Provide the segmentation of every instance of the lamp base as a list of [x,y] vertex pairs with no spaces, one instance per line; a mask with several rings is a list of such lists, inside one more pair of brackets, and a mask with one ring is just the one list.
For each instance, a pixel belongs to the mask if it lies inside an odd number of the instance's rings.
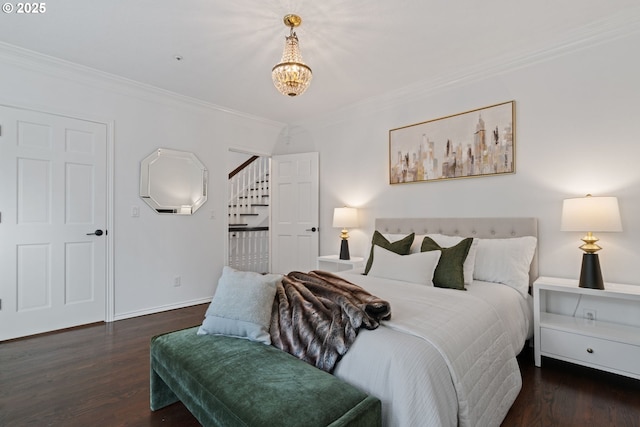
[[350,260],[349,248],[347,239],[342,239],[341,241],[341,245],[339,259],[344,260]]
[[585,253],[583,255],[582,264],[579,282],[579,287],[584,288],[597,289],[604,290],[604,285],[598,255],[594,253]]

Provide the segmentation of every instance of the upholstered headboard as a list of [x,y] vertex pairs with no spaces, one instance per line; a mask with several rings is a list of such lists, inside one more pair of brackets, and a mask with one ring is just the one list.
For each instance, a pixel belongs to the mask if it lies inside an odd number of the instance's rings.
[[[537,218],[378,218],[375,222],[375,229],[382,233],[399,234],[408,234],[412,232],[419,234],[439,234],[468,237],[485,238],[508,238],[526,236],[533,236],[538,238]],[[529,272],[530,284],[538,278],[538,254],[536,249]]]

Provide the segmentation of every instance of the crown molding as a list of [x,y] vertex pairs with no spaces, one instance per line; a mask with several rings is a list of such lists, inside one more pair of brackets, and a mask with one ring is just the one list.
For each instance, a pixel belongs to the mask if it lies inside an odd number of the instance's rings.
[[287,124],[245,113],[208,102],[149,85],[58,58],[36,52],[0,41],[0,61],[28,70],[42,73],[57,78],[119,94],[140,99],[145,101],[182,107],[188,106],[200,110],[215,111],[243,119],[254,121],[277,128],[282,128]]
[[291,134],[298,133],[304,129],[322,128],[396,108],[459,85],[478,82],[497,75],[506,74],[519,69],[525,68],[563,56],[640,33],[640,6],[630,11],[628,10],[575,29],[565,34],[565,38],[559,42],[537,49],[523,50],[502,56],[483,63],[479,63],[460,71],[440,75],[382,94],[373,96],[318,117],[303,120],[290,124]]

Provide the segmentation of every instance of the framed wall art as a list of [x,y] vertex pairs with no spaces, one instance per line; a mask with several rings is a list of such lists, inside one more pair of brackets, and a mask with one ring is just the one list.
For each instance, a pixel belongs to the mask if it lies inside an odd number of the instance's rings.
[[389,130],[389,170],[390,184],[433,181],[448,179],[476,177],[515,173],[515,101],[511,101]]

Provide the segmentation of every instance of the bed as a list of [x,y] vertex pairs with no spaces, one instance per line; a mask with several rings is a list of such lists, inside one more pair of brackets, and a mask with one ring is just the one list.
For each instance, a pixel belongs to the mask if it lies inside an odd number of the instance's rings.
[[[386,311],[367,325],[358,324],[351,335],[352,340],[340,341],[338,356],[325,357],[332,363],[320,367],[382,402],[382,426],[499,426],[521,389],[521,377],[516,357],[532,334],[532,304],[529,288],[537,276],[537,220],[533,218],[382,218],[376,220],[368,262],[364,269],[337,273],[311,272],[310,289],[318,276],[332,276],[331,282],[350,282],[364,288],[363,301],[382,305]],[[198,334],[235,336],[276,346],[308,362],[306,348],[334,337],[331,330],[323,337],[317,335],[305,344],[287,348],[281,344],[283,334],[299,340],[302,330],[291,331],[282,319],[299,320],[301,313],[310,317],[304,328],[318,331],[318,312],[325,310],[325,295],[314,299],[316,306],[304,313],[310,304],[289,288],[290,276],[307,274],[295,271],[284,276],[232,271],[226,266],[213,299]],[[290,310],[296,301],[298,306],[288,313],[280,313],[283,307]],[[346,296],[339,293],[337,299],[342,300]],[[328,316],[330,324],[337,318]]]
[[[382,400],[383,426],[499,426],[521,389],[521,377],[515,357],[522,349],[526,340],[532,336],[531,295],[500,283],[474,280],[464,292],[421,285],[408,282],[362,275],[362,270],[337,273],[348,280],[360,285],[373,294],[390,302],[393,314],[391,319],[374,331],[362,330],[350,349],[337,365],[334,375]],[[375,229],[392,238],[399,238],[410,233],[416,233],[415,241],[420,241],[423,235],[442,235],[472,237],[479,239],[511,239],[532,236],[537,239],[537,222],[535,218],[469,218],[459,219],[427,218],[423,219],[387,218],[376,220]],[[538,277],[537,254],[534,246],[533,254],[524,256],[521,265],[529,258],[527,288]]]

